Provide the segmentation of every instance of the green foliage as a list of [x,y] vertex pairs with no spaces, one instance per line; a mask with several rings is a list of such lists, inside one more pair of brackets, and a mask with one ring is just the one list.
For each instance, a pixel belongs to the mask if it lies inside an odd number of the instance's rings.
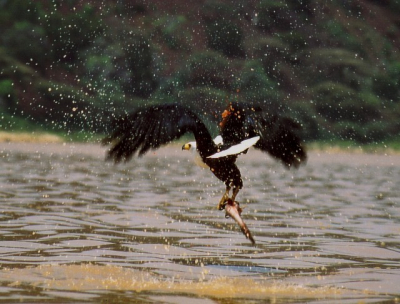
[[398,100],[400,96],[399,94],[400,92],[398,82],[394,79],[388,76],[389,75],[383,75],[381,74],[374,77],[373,82],[372,88],[375,94],[376,94],[382,98],[388,99],[391,100]]
[[42,70],[45,66],[45,63],[51,64],[52,60],[52,52],[50,43],[46,36],[44,28],[26,21],[21,21],[15,23],[1,38],[3,46],[12,54],[21,61]]
[[161,16],[158,20],[154,22],[154,26],[161,36],[163,41],[170,49],[175,50],[184,50],[188,51],[191,49],[192,39],[191,33],[187,30],[187,26],[184,25],[187,24],[187,20],[185,16],[179,15],[172,16],[169,15],[165,16]]
[[339,21],[335,20],[328,20],[323,26],[322,30],[326,32],[327,36],[327,43],[333,47],[343,46],[347,49],[362,55],[363,57],[365,54],[365,52],[358,42],[356,37],[353,36]]
[[254,60],[252,61],[247,61],[244,66],[239,75],[234,85],[234,88],[238,89],[244,101],[260,103],[266,106],[273,112],[281,111],[282,105],[279,101],[279,95],[278,86],[275,81],[268,77],[258,60]]
[[117,72],[116,67],[112,58],[113,58],[110,54],[116,54],[115,52],[111,52],[107,49],[102,52],[86,52],[81,54],[85,57],[86,66],[85,64],[86,73],[82,79],[82,81],[86,86],[94,95],[91,99],[91,103],[99,108],[121,106],[124,102],[125,95],[122,88],[121,82],[116,80],[114,76]]
[[84,71],[83,84],[92,86],[96,91],[109,96],[120,101],[124,94],[144,98],[148,98],[154,91],[158,85],[158,80],[155,76],[154,65],[154,51],[150,43],[149,37],[144,33],[123,29],[112,39],[99,36],[90,46],[79,53],[79,56],[85,60]]
[[208,45],[210,48],[220,52],[229,57],[244,57],[243,45],[242,47],[243,34],[241,28],[234,23],[230,21],[224,20],[218,20],[207,25],[206,30]]
[[37,87],[39,98],[32,102],[30,113],[26,113],[48,129],[54,131],[63,131],[69,133],[75,131],[100,132],[109,124],[112,118],[110,108],[105,109],[96,106],[95,98],[99,98],[98,95],[89,96],[75,87],[53,82],[38,82]]
[[206,0],[202,8],[201,14],[206,23],[211,23],[215,22],[219,20],[225,20],[238,21],[239,16],[243,15],[243,8],[245,5],[243,0],[239,1],[240,0],[230,2],[226,2],[223,0]]
[[88,73],[90,78],[93,79],[98,80],[102,78],[105,79],[109,79],[111,76],[115,71],[115,66],[114,66],[112,58],[110,57],[106,54],[94,54],[92,53],[87,56],[86,61],[85,67]]
[[141,33],[133,33],[129,35],[127,34],[125,38],[125,44],[122,48],[124,52],[124,57],[120,58],[128,69],[121,71],[129,74],[127,76],[127,81],[123,82],[122,86],[125,92],[131,94],[145,98],[150,96],[150,95],[155,89],[157,85],[157,80],[154,76],[154,73],[152,68],[153,60],[153,52],[147,37]]
[[291,105],[288,111],[289,115],[296,121],[301,125],[303,138],[308,141],[312,140],[316,140],[321,138],[321,132],[317,118],[317,115],[315,111],[315,108],[310,101],[299,101],[297,104]]
[[182,66],[179,72],[182,85],[197,86],[208,86],[218,88],[225,89],[230,87],[229,70],[228,72],[229,61],[219,53],[212,51],[201,52],[193,53],[189,58],[186,64]]
[[363,139],[358,141],[361,142],[369,142],[367,143],[374,142],[380,142],[383,140],[388,138],[391,134],[391,130],[393,127],[393,122],[385,121],[375,121],[377,120],[369,122],[365,125],[365,135]]
[[253,48],[254,56],[260,59],[265,70],[270,71],[273,69],[277,62],[281,61],[285,61],[289,59],[290,55],[290,45],[286,43],[277,37],[267,37],[259,39]]
[[23,0],[13,0],[11,1],[3,1],[3,3],[0,3],[0,24],[2,27],[11,25],[15,22],[19,22],[21,21],[31,23],[36,25],[38,21],[43,12],[41,3],[39,1]]
[[289,30],[291,26],[290,17],[291,6],[287,1],[271,0],[261,0],[257,7],[258,14],[255,22],[257,26],[265,30],[271,30],[275,28],[282,30]]
[[382,121],[372,121],[364,125],[356,124],[358,123],[342,121],[335,125],[334,129],[339,138],[346,140],[354,141],[365,144],[375,142],[380,142],[386,139],[390,135],[391,123]]
[[5,96],[14,94],[14,92],[13,83],[11,79],[4,79],[0,80],[0,96]]
[[200,86],[201,87],[188,88],[181,92],[177,98],[179,102],[188,106],[193,109],[196,109],[207,114],[212,117],[215,113],[214,114],[215,109],[222,109],[226,107],[228,99],[229,93],[226,91],[218,89],[208,87]]
[[4,112],[8,112],[9,108],[14,104],[15,100],[15,90],[13,86],[13,83],[11,79],[5,78],[7,79],[0,79],[0,111]]
[[369,88],[373,69],[370,64],[357,56],[358,55],[348,50],[337,48],[318,48],[316,49],[312,49],[302,53],[300,56],[304,67],[303,71],[305,76],[312,82],[317,83],[327,81],[337,82],[356,90],[361,90],[365,88]]
[[74,87],[60,83],[48,81],[40,81],[34,85],[38,94],[36,98],[32,100],[29,108],[20,106],[24,113],[24,116],[33,118],[33,120],[49,129],[58,131],[62,130],[70,132],[72,130],[89,129],[93,129],[93,121],[95,118],[95,110],[88,101],[86,95],[81,91]]
[[280,40],[286,44],[288,44],[293,53],[295,51],[299,51],[308,47],[308,37],[306,37],[303,33],[296,31],[290,31],[279,34],[279,36]]
[[270,78],[282,85],[281,89],[289,88],[293,88],[297,86],[295,83],[296,82],[292,67],[294,65],[298,63],[293,62],[293,56],[291,46],[278,37],[270,37],[266,38],[260,39],[254,47],[254,56],[258,58],[263,66],[264,70]]
[[382,73],[377,75],[373,78],[372,88],[373,92],[382,98],[398,102],[400,101],[400,61],[394,61],[396,62],[389,63],[387,68],[386,73]]
[[240,25],[240,18],[244,13],[243,8],[245,4],[241,1],[235,1],[228,3],[221,1],[209,0],[205,2],[202,12],[202,16],[205,23],[205,32],[207,39],[207,46],[211,49],[215,50],[229,57],[236,57],[240,58],[245,56],[243,46],[243,31]]
[[44,129],[41,125],[36,122],[30,120],[25,117],[21,117],[16,115],[4,112],[0,114],[0,130],[7,131],[23,131],[27,130],[32,131],[43,131]]
[[66,15],[58,11],[50,14],[44,24],[47,34],[52,43],[53,50],[55,55],[55,59],[67,62],[75,62],[78,58],[78,51],[86,47],[97,38],[96,37],[103,33],[104,29],[104,25],[102,20],[96,12],[95,8],[89,5],[85,5],[81,10],[72,12]]
[[[289,114],[303,125],[305,139],[310,140],[326,139],[369,143],[398,136],[400,126],[400,81],[399,30],[395,13],[398,9],[394,1],[353,1],[275,0],[243,1],[208,0],[189,4],[143,1],[95,1],[81,0],[49,1],[9,0],[0,2],[0,108],[16,128],[30,128],[29,124],[36,123],[40,127],[58,130],[78,130],[85,138],[94,131],[103,131],[108,121],[114,114],[133,109],[140,105],[162,102],[179,102],[200,110],[210,126],[216,124],[212,111],[220,111],[230,99],[261,104],[270,111]],[[376,6],[388,15],[375,14],[373,18],[367,14]],[[31,120],[26,126],[22,122],[27,119]],[[379,18],[385,18],[385,22],[379,23]]]
[[398,86],[400,86],[400,58],[399,60],[388,63],[388,69],[387,67],[388,75],[395,80]]
[[[130,79],[128,67],[124,65],[120,68],[118,64],[123,61],[124,56],[124,52],[122,48],[119,44],[113,43],[103,37],[98,37],[90,47],[80,52],[79,55],[85,63],[84,67],[84,71],[80,82],[92,93],[91,98],[91,103],[95,106],[100,108],[107,107],[119,107],[124,104],[125,94],[122,86],[125,80],[127,86],[129,86]],[[121,77],[121,68],[124,72],[124,77]]]
[[[6,49],[0,47],[0,79],[11,79],[18,83],[30,83],[37,77],[36,72],[33,67],[22,63],[13,57],[9,55]],[[18,90],[16,87],[16,94]]]
[[395,13],[399,14],[400,12],[400,2],[395,0],[391,0],[393,1],[390,1],[389,6],[390,10],[394,13]]
[[198,87],[194,87],[188,88],[180,92],[174,101],[174,102],[179,101],[178,102],[187,106],[197,113],[198,113],[209,130],[216,136],[218,133],[218,126],[221,119],[221,113],[226,107],[229,101],[232,100],[229,92],[223,90],[210,87],[200,86]]
[[341,84],[327,81],[314,87],[314,97],[316,101],[316,109],[320,115],[321,115],[329,121],[336,122],[344,120],[345,121],[350,121],[359,124],[379,117],[380,113],[379,108],[369,100],[362,98],[351,88]]
[[144,0],[140,0],[142,1],[117,1],[115,5],[114,10],[117,15],[125,17],[126,16],[130,17],[133,15],[141,14],[145,14],[147,12],[147,8]]

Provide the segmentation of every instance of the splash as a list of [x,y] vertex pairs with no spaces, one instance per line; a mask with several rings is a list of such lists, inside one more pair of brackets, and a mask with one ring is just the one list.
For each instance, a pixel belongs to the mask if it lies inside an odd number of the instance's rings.
[[209,280],[182,280],[171,278],[166,278],[144,271],[116,266],[106,266],[87,264],[81,265],[50,265],[17,269],[5,269],[0,272],[1,281],[12,282],[8,284],[9,288],[27,284],[49,290],[72,291],[91,291],[102,290],[148,292],[175,294],[186,294],[194,296],[217,298],[323,298],[336,298],[349,292],[343,289],[328,287],[322,287],[314,288],[301,286],[271,279],[265,280],[257,280],[246,278],[219,277]]

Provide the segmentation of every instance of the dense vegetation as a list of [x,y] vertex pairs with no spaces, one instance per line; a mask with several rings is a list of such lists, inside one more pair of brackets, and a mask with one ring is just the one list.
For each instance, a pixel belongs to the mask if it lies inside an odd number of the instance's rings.
[[99,133],[106,131],[109,120],[113,117],[142,105],[163,102],[178,102],[186,104],[199,111],[209,122],[220,119],[216,114],[220,113],[228,101],[235,100],[258,103],[272,112],[280,112],[293,117],[302,124],[307,140],[343,140],[361,143],[380,143],[385,140],[400,140],[400,3],[395,0],[327,0],[274,0],[242,1],[231,0],[181,1],[65,0],[30,1],[26,0],[4,0],[0,4],[0,130],[38,129],[68,133],[82,132]]

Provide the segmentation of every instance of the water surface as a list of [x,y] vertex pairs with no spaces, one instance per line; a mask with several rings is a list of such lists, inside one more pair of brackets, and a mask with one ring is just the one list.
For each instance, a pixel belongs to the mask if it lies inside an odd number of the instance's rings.
[[310,153],[307,165],[296,171],[287,170],[264,154],[253,150],[238,160],[244,179],[244,188],[237,198],[244,210],[242,215],[257,242],[255,247],[243,236],[235,223],[216,208],[225,186],[207,170],[194,165],[191,155],[177,146],[166,147],[125,164],[116,165],[104,162],[105,149],[95,145],[65,144],[13,144],[1,143],[0,151],[0,302],[88,302],[135,300],[141,303],[225,303],[261,303],[266,300],[277,303],[315,303],[400,301],[400,155],[386,155]]

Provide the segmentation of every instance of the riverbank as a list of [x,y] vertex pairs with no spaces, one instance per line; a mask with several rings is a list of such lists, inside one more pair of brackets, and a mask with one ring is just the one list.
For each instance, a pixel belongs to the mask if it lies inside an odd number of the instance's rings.
[[61,137],[53,134],[48,133],[36,132],[27,133],[29,132],[10,132],[0,131],[0,142],[14,142],[37,143],[60,143],[64,141],[65,140]]
[[[328,152],[329,154],[338,153],[352,153],[359,154],[363,153],[372,154],[387,154],[391,155],[396,154],[400,154],[400,144],[393,141],[386,143],[377,143],[362,145],[352,142],[345,141],[341,142],[313,142],[307,144],[307,150],[317,152]],[[82,135],[74,135],[69,137],[65,137],[50,133],[36,132],[10,132],[0,131],[0,143],[10,142],[11,143],[61,143],[65,142],[84,143],[98,143],[101,136],[94,137],[91,135],[86,134]],[[177,141],[179,145],[186,140],[180,140],[182,141]]]

